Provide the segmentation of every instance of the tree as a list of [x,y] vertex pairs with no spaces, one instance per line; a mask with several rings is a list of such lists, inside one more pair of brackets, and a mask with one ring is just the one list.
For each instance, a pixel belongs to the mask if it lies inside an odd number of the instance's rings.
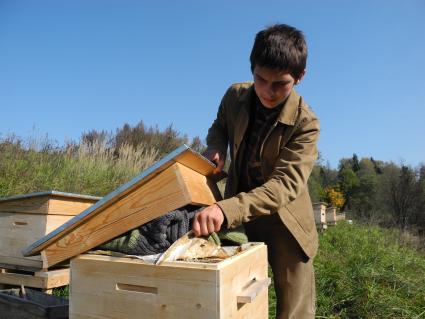
[[350,201],[351,199],[351,208],[356,215],[360,218],[367,221],[376,220],[378,216],[375,216],[378,210],[376,205],[377,201],[377,188],[378,182],[376,174],[363,174],[359,179],[359,183],[355,191],[351,196]]
[[325,189],[326,195],[326,202],[332,206],[337,208],[340,209],[342,208],[345,202],[344,194],[335,187],[328,187]]
[[356,154],[354,152],[352,159],[352,168],[354,172],[358,172],[360,170],[360,166],[358,158]]
[[357,176],[352,169],[347,167],[343,167],[338,173],[338,183],[339,189],[343,194],[346,200],[345,200],[344,204],[341,209],[342,210],[346,210],[344,209],[350,208],[351,198],[355,192],[358,185],[359,185],[359,181]]
[[407,166],[403,165],[400,167],[402,168],[394,167],[389,171],[387,167],[387,175],[384,183],[384,193],[387,204],[393,216],[393,219],[396,225],[403,229],[407,228],[407,227],[415,216],[415,209],[420,196],[420,186],[416,179],[414,170]]

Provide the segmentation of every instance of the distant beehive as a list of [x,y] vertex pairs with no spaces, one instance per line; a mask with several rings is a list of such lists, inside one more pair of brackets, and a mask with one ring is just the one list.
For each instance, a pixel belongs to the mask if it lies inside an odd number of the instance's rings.
[[326,209],[326,221],[328,225],[336,225],[337,223],[336,207],[330,207]]
[[326,224],[327,219],[326,218],[326,203],[322,202],[316,202],[318,203],[313,203],[313,209],[314,213],[315,221],[317,227],[322,229],[327,227]]

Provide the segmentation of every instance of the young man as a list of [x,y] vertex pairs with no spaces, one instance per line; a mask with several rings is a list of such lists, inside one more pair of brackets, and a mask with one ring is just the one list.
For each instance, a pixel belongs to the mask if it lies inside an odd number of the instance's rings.
[[306,42],[301,31],[284,24],[272,26],[259,32],[256,36],[250,59],[254,79],[254,83],[242,83],[232,85],[223,97],[216,118],[208,132],[206,156],[217,164],[218,171],[223,168],[227,151],[229,146],[231,159],[224,199],[198,213],[194,219],[193,228],[196,235],[206,235],[220,229],[223,224],[230,229],[243,223],[250,241],[261,241],[267,244],[269,262],[272,268],[277,301],[276,310],[276,318],[313,318],[315,310],[315,291],[314,274],[312,262],[317,250],[318,242],[311,201],[308,192],[307,181],[317,157],[317,142],[319,135],[319,121],[303,100],[293,89],[301,81],[305,73],[307,54]]

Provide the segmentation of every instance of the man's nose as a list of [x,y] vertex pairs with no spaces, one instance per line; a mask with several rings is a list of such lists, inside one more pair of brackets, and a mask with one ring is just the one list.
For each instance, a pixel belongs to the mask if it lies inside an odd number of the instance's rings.
[[267,97],[267,98],[271,100],[272,99],[274,99],[274,91],[271,86],[266,86],[266,91],[265,89]]

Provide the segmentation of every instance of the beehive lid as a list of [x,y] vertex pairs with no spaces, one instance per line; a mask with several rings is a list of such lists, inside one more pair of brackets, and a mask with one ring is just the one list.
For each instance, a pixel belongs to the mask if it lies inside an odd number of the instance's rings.
[[87,208],[99,200],[101,198],[94,196],[61,192],[53,190],[52,191],[40,192],[18,195],[11,196],[3,198],[0,198],[0,213],[20,213],[44,215],[65,215],[74,216]]
[[4,202],[24,199],[36,197],[42,197],[46,196],[55,197],[63,197],[71,199],[77,199],[90,200],[97,201],[102,198],[100,197],[92,196],[90,195],[62,192],[54,190],[50,190],[52,191],[39,192],[17,195],[10,196],[8,197],[0,198],[0,204]]
[[207,159],[184,144],[132,179],[104,197],[96,203],[58,228],[24,249],[22,252],[25,256],[30,256],[38,254],[50,245],[59,240],[71,230],[77,227],[92,216],[97,214],[107,207],[111,205],[124,196],[142,185],[147,181],[175,163],[179,163],[205,176],[210,177],[216,181],[222,179],[227,174],[223,173],[215,174],[215,165]]

